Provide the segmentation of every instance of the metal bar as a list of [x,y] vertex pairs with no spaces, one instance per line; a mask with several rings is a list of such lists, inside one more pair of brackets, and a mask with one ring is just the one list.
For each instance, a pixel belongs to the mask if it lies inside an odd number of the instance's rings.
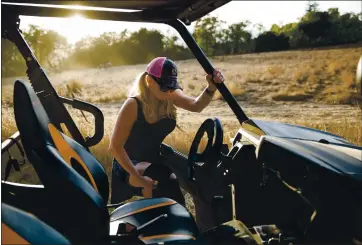
[[73,139],[83,146],[88,150],[89,150],[82,135],[68,112],[59,98],[56,92],[32,51],[18,28],[19,22],[18,16],[10,15],[6,14],[8,18],[3,28],[7,39],[14,43],[26,62],[27,68],[27,74],[33,88],[52,123],[62,132],[61,123],[65,124]]
[[160,23],[178,18],[190,22],[200,18],[232,0],[204,0],[182,1],[172,1],[168,0],[160,1],[142,1],[138,4],[132,1],[65,1],[9,0],[2,3],[3,10],[5,7],[7,12],[12,11],[13,13],[17,12],[18,15],[40,16],[47,17],[69,17],[75,14],[81,14],[90,19],[117,21],[150,22],[156,22]]
[[171,12],[162,12],[162,14],[157,14],[153,12],[149,11],[139,11],[131,12],[111,11],[99,10],[81,9],[73,8],[65,6],[44,6],[14,5],[2,3],[2,8],[5,9],[7,14],[22,16],[52,17],[63,18],[68,18],[78,14],[88,19],[98,20],[115,21],[143,22],[150,22],[161,23],[173,18],[174,13],[170,11]]
[[235,199],[235,189],[233,184],[231,184],[230,187],[231,194],[232,210],[232,220],[236,220],[236,214]]
[[60,101],[63,103],[71,105],[72,107],[81,111],[86,111],[92,114],[94,118],[95,127],[94,130],[94,135],[90,137],[86,137],[85,142],[88,147],[90,147],[96,145],[103,139],[104,133],[104,116],[101,110],[97,107],[87,102],[76,99],[71,99],[59,96]]
[[134,228],[134,233],[139,234],[146,228],[150,225],[155,223],[157,221],[163,218],[167,218],[168,216],[167,214],[164,214],[160,215],[149,221],[143,224],[135,229]]
[[35,188],[40,189],[44,189],[44,185],[39,185],[29,184],[15,183],[17,182],[3,181],[2,179],[1,184],[6,184],[4,185],[19,187],[30,188],[34,189]]
[[2,143],[2,154],[12,147],[12,146],[17,143],[14,142],[20,140],[20,134],[18,130],[17,132],[12,135]]
[[[212,65],[202,50],[198,45],[192,36],[183,23],[179,20],[176,20],[164,23],[171,26],[177,30],[185,42],[207,74],[212,74],[214,70]],[[216,84],[216,86],[219,91],[234,113],[241,124],[249,119],[244,112],[230,92],[224,83],[221,84]]]

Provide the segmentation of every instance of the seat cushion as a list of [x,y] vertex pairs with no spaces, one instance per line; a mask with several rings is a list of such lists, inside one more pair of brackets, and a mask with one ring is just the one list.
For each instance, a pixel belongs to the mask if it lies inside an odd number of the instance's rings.
[[2,204],[2,243],[7,244],[71,244],[67,239],[54,229],[40,220],[36,217],[30,214],[25,212],[6,204]]
[[152,220],[161,215],[166,214],[167,218],[161,218],[143,230],[140,239],[147,244],[151,243],[168,242],[184,240],[193,240],[198,236],[199,232],[193,217],[187,209],[173,200],[168,198],[154,198],[150,199],[142,199],[128,203],[120,207],[113,211],[110,217],[110,235],[116,235],[119,223],[128,223],[136,227],[138,227]]

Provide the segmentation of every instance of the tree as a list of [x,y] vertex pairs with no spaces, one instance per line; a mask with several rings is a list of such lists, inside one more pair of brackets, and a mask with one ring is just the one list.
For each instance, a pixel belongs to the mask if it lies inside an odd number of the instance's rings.
[[215,49],[215,47],[217,43],[217,37],[220,32],[219,33],[220,26],[222,22],[216,17],[206,17],[196,21],[195,30],[193,34],[196,41],[207,55],[211,56],[214,55]]
[[300,30],[311,40],[315,43],[319,39],[324,39],[326,36],[331,26],[331,23],[328,12],[308,12],[302,19],[302,20],[299,24],[299,30]]
[[291,48],[304,47],[305,47],[309,45],[309,40],[303,32],[299,30],[298,25],[299,24],[295,22],[293,23],[289,23],[281,27],[275,24],[273,25],[272,26],[270,31],[278,35],[284,34],[283,35],[289,38],[289,44]]
[[28,31],[24,32],[24,37],[28,42],[32,48],[40,64],[44,66],[49,67],[54,66],[53,61],[54,58],[59,57],[53,53],[56,50],[62,50],[60,49],[66,50],[67,42],[66,38],[60,35],[54,31],[45,30],[39,27],[34,25],[30,25]]
[[257,52],[272,51],[276,51],[285,50],[289,49],[289,38],[287,37],[283,34],[278,35],[274,33],[269,31],[262,34],[257,37],[255,41],[255,51]]
[[307,14],[309,12],[314,12],[318,11],[318,3],[317,3],[314,1],[308,1],[307,7],[306,10]]
[[16,76],[21,74],[25,74],[26,69],[25,62],[23,58],[17,49],[15,45],[8,40],[4,39],[2,39],[1,52],[1,56],[2,64],[1,68],[2,76],[5,77]]
[[270,31],[276,34],[280,34],[282,32],[282,28],[278,25],[277,24],[273,24],[271,27]]
[[192,57],[192,55],[191,51],[187,48],[177,43],[179,39],[178,38],[177,36],[172,36],[168,37],[166,36],[164,40],[164,55],[174,60],[188,59]]
[[265,28],[262,24],[258,23],[253,25],[256,30],[257,28],[258,33],[260,34],[265,32]]
[[340,15],[338,9],[333,8],[328,10],[330,18],[331,23],[331,27],[326,37],[329,42],[326,44],[337,44],[352,43],[357,42],[362,40],[362,22],[360,18],[360,15],[356,14],[348,13]]
[[[216,17],[207,16],[197,21],[193,35],[198,43],[207,55],[215,55],[238,54],[255,51],[259,52],[285,50],[291,48],[303,48],[317,46],[353,43],[362,41],[362,15],[351,13],[340,14],[338,8],[331,8],[324,12],[318,11],[318,5],[313,1],[309,1],[306,13],[297,22],[282,24],[274,24],[268,32],[260,23],[252,25],[259,33],[258,37],[253,39],[251,34],[247,29],[251,22],[244,21],[226,26]],[[190,50],[180,42],[177,36],[164,35],[156,30],[150,30],[143,28],[135,32],[123,31],[118,33],[114,32],[104,33],[97,37],[86,37],[73,45],[68,44],[65,38],[53,31],[43,29],[37,26],[31,25],[28,30],[23,32],[25,38],[29,43],[40,63],[46,68],[50,68],[57,71],[78,68],[99,67],[105,64],[122,65],[146,63],[156,56],[166,56],[176,60],[192,58]],[[23,58],[12,43],[7,40],[2,41],[2,76],[9,76],[24,75],[26,67]]]
[[242,22],[236,23],[229,26],[225,31],[225,41],[229,43],[230,47],[230,53],[233,54],[238,54],[244,51],[249,51],[251,39],[251,33],[245,30],[245,28],[251,23],[248,21],[244,21]]

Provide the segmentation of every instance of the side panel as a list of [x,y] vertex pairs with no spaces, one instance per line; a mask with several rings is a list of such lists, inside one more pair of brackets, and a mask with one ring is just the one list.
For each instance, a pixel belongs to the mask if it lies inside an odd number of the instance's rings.
[[362,167],[362,163],[354,158],[337,151],[331,151],[329,148],[323,149],[323,144],[313,142],[278,138],[269,136],[265,136],[262,141],[258,154],[258,159],[264,163],[270,171],[269,176],[275,176],[280,179],[285,186],[305,199],[315,211],[310,217],[310,223],[306,235],[307,241],[316,242],[334,242],[343,243],[350,242],[353,236],[357,234],[359,227],[358,222],[362,218],[359,212],[362,186],[361,177],[358,166]]

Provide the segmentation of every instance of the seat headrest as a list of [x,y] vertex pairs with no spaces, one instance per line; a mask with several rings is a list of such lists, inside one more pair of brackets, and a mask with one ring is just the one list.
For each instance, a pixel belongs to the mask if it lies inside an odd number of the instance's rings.
[[23,81],[17,80],[14,86],[14,111],[16,123],[18,129],[22,138],[22,143],[26,146],[30,147],[30,149],[42,149],[48,142],[52,143],[51,137],[50,137],[48,129],[48,125],[50,121],[45,110],[38,97],[29,83]]
[[[45,152],[48,146],[53,146],[58,152],[53,154],[61,156],[66,164],[72,167],[93,186],[93,187],[103,198],[107,203],[109,195],[108,178],[102,165],[82,146],[72,139],[61,133],[51,122],[42,104],[29,83],[17,80],[14,87],[14,110],[16,122],[21,138],[24,149],[30,162],[34,165],[39,177],[43,183],[52,183],[53,181],[49,176],[44,167],[51,165],[53,166],[57,163],[53,161],[44,162],[44,158],[47,154]],[[61,165],[63,162],[59,162]]]

